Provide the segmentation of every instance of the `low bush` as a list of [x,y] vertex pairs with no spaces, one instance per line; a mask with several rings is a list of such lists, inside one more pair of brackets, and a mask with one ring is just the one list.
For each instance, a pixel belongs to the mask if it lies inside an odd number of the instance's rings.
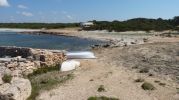
[[53,71],[59,71],[60,70],[59,65],[55,65],[57,66],[51,66],[49,67],[45,66],[42,68],[40,68],[36,70],[32,73],[28,75],[28,77],[33,76],[39,75],[42,74]]
[[143,88],[141,89],[148,90],[154,90],[155,88],[151,83],[145,82],[144,82],[141,87]]
[[97,91],[100,92],[105,92],[105,90],[104,85],[100,85]]
[[89,97],[88,100],[118,100],[120,99],[109,97],[102,96],[100,97]]
[[64,73],[59,72],[59,67],[57,66],[53,66],[55,67],[47,67],[39,69],[38,69],[31,74],[28,75],[28,79],[30,80],[32,86],[32,90],[31,95],[27,100],[35,100],[37,96],[38,96],[40,91],[53,89],[54,88],[58,85],[63,83],[73,78],[73,75],[70,73],[72,72]]
[[160,83],[161,82],[157,80],[153,81],[156,83]]
[[159,83],[160,86],[166,86],[166,83]]
[[148,68],[144,68],[139,71],[141,73],[148,73],[149,71],[149,69]]
[[2,78],[3,82],[6,83],[10,83],[12,79],[12,76],[7,74],[5,74]]
[[138,79],[136,79],[135,82],[144,82],[144,79],[140,78]]

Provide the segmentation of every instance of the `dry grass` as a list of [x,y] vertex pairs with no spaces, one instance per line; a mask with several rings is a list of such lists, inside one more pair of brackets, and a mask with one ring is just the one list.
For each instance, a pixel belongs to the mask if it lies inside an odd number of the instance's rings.
[[[59,72],[58,68],[56,68],[56,66],[49,69],[50,68],[47,68],[39,69],[33,73],[29,75],[28,76],[29,80],[31,81],[32,89],[31,96],[27,99],[30,100],[35,100],[37,96],[38,96],[41,91],[46,90],[50,90],[54,88],[60,84],[61,84],[67,81],[68,80],[73,78],[73,75],[69,72],[70,73],[65,73]],[[50,72],[47,72],[48,71]]]

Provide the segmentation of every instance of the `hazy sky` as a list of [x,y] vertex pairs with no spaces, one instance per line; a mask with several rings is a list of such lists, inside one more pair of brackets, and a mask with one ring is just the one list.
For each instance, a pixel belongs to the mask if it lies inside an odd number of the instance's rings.
[[96,20],[110,20],[108,21],[117,20],[124,20],[132,18],[140,17],[153,18],[159,18],[159,17],[167,19],[171,18],[175,16],[179,15],[179,0],[0,0],[0,22],[75,22],[86,21],[95,19]]

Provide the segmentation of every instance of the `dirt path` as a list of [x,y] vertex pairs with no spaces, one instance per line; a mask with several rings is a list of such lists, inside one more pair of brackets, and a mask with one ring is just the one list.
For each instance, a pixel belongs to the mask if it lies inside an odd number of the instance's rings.
[[[179,100],[176,91],[177,84],[176,84],[172,81],[168,81],[156,78],[157,77],[149,77],[148,75],[136,73],[137,72],[128,69],[119,64],[115,64],[119,60],[111,61],[114,60],[110,57],[115,57],[115,55],[119,52],[120,52],[121,48],[117,48],[117,49],[113,48],[115,49],[111,49],[99,50],[95,51],[98,58],[99,59],[89,60],[83,60],[81,61],[82,65],[81,67],[74,71],[74,79],[53,90],[49,91],[46,91],[42,92],[38,98],[38,100],[88,100],[86,99],[92,96],[102,96],[115,97],[120,99],[121,100]],[[152,83],[157,89],[153,91],[144,91],[141,87],[141,83],[137,83],[133,81],[138,78],[143,78],[148,82]],[[165,87],[161,86],[154,82],[155,80],[159,80],[167,84]],[[104,86],[106,90],[105,92],[98,92],[97,90],[100,85],[104,85]]]

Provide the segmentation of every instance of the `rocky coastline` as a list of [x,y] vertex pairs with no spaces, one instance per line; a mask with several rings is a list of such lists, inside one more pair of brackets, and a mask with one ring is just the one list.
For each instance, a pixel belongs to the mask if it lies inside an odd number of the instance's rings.
[[[168,30],[159,32],[153,31],[148,32],[142,31],[136,31],[118,32],[110,32],[103,30],[105,31],[83,31],[68,29],[44,29],[46,30],[32,31],[24,31],[19,33],[22,34],[27,34],[44,35],[44,34],[60,36],[73,37],[83,38],[90,39],[98,40],[106,42],[107,43],[102,44],[98,44],[94,45],[91,46],[92,49],[105,48],[122,47],[130,45],[136,45],[148,43],[152,43],[149,41],[153,41],[153,39],[157,40],[157,42],[160,42],[161,39],[168,38],[177,38],[179,37],[178,33],[179,33],[178,31],[172,31]],[[155,39],[156,38],[158,39]]]
[[[30,48],[12,47],[0,47],[0,99],[7,100],[11,99],[14,100],[24,100],[28,98],[30,96],[31,92],[31,85],[29,80],[22,77],[25,75],[27,75],[33,73],[33,71],[39,68],[48,67],[58,64],[61,64],[66,58],[64,52],[66,51],[55,50],[35,49]],[[5,81],[3,80],[6,80],[2,78],[7,78],[7,76],[11,76],[12,79],[9,82]]]

